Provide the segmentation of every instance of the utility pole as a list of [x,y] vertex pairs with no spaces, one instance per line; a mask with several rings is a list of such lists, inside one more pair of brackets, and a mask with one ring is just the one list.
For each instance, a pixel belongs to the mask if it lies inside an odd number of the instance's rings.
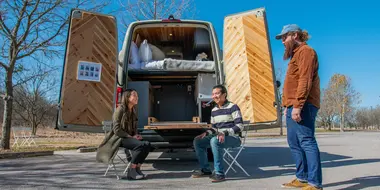
[[279,116],[278,120],[279,118],[280,132],[280,136],[284,135],[283,134],[283,120],[282,122],[283,114],[282,101],[281,97],[282,98],[280,94],[280,89],[281,83],[280,81],[276,81],[277,91],[277,100],[279,100],[279,105],[276,106],[279,106]]

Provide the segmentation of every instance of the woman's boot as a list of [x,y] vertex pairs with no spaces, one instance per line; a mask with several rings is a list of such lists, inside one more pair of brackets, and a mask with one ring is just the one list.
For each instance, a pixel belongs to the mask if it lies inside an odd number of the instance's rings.
[[142,178],[146,178],[148,176],[145,174],[143,174],[140,168],[141,167],[136,167],[136,172],[140,175],[144,177]]
[[137,173],[136,168],[128,168],[127,179],[134,180],[139,180],[144,178],[144,176]]

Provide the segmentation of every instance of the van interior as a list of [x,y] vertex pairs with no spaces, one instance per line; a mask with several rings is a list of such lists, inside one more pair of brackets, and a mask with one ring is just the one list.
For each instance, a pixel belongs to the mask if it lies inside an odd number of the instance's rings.
[[141,128],[154,122],[162,124],[179,123],[210,123],[211,106],[205,107],[202,104],[210,101],[212,88],[216,84],[215,63],[214,59],[215,54],[211,36],[209,30],[205,25],[187,24],[165,25],[167,24],[145,24],[135,28],[132,35],[128,63],[128,80],[127,87],[136,89],[139,94],[139,101],[138,110],[139,118],[138,125]]

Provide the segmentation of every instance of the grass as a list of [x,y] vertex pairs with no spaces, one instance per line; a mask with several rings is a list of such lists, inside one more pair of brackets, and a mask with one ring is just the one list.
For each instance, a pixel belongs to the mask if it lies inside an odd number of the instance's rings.
[[50,151],[54,151],[69,150],[73,150],[77,148],[75,147],[55,147],[37,146],[31,147],[25,147],[13,148],[9,150],[0,150],[0,153],[24,152],[35,152]]
[[[0,149],[0,153],[17,152],[25,152],[48,151],[73,150],[82,147],[96,147],[100,144],[104,137],[104,134],[100,133],[87,133],[75,132],[59,131],[52,128],[39,128],[37,131],[36,137],[34,140],[38,146],[27,146],[19,147],[15,146],[8,150],[4,150]],[[14,141],[12,133],[11,140],[10,144],[12,145]],[[18,142],[22,142],[21,138]]]

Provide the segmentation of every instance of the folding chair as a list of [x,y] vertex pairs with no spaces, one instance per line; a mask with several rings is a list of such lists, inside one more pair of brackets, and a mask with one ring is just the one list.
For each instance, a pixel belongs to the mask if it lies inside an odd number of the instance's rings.
[[[122,179],[121,178],[118,173],[116,168],[116,164],[123,163],[127,166],[126,167],[123,173],[123,175],[126,173],[128,168],[130,167],[131,163],[132,162],[128,162],[127,158],[123,159],[119,154],[118,156],[118,151],[111,159],[106,170],[104,174],[106,177],[109,170],[109,169],[113,168],[113,169],[118,180]],[[112,130],[112,121],[104,121],[103,124],[103,129],[105,133],[105,135],[110,131]],[[115,158],[117,158],[120,160],[117,162],[115,162]],[[133,151],[129,150],[130,155],[132,156],[132,152]],[[124,148],[120,147],[119,150],[122,149],[124,150]]]
[[[238,163],[237,159],[241,152],[245,147],[245,143],[247,136],[250,121],[244,121],[243,123],[242,140],[241,144],[239,147],[231,148],[225,148],[223,158],[224,160],[228,165],[229,166],[225,173],[227,175],[228,172],[231,168],[236,174],[237,172],[233,167],[233,165],[235,165],[239,167],[247,176],[250,176],[242,166]],[[234,152],[237,151],[236,155],[234,156],[233,157],[232,152]]]
[[[34,140],[35,136],[33,135],[32,134],[32,129],[28,127],[13,127],[12,129],[14,140],[14,144],[13,142],[12,147],[16,145],[16,147],[23,146],[31,146],[33,143],[36,147],[37,146],[36,142]],[[19,140],[21,141],[19,145]]]
[[[116,164],[118,164],[122,162],[123,163],[127,166],[126,167],[123,173],[121,174],[124,175],[126,173],[131,164],[131,162],[128,162],[126,157],[124,160],[120,155],[119,156],[117,152],[113,158],[112,157],[110,163],[108,164],[108,168],[106,170],[104,174],[104,176],[107,176],[107,174],[109,170],[109,169],[113,168],[113,169],[118,180],[122,179],[121,178],[118,173],[116,168]],[[121,161],[115,162],[115,161],[115,157],[116,157]],[[129,149],[129,151],[132,156],[132,153]],[[123,149],[125,148],[120,148]]]

